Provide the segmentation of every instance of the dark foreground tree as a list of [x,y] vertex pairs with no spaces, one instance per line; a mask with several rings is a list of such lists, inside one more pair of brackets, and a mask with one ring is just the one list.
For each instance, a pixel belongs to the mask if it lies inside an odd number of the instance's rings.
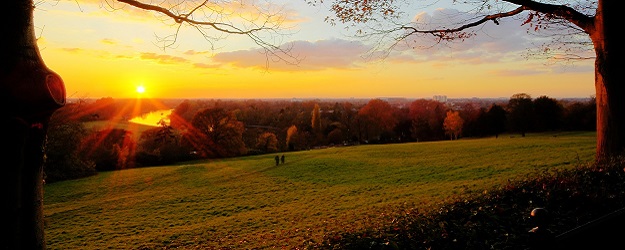
[[[32,0],[9,0],[3,2],[4,14],[0,16],[0,32],[3,42],[0,48],[0,99],[5,112],[0,121],[0,127],[3,135],[0,141],[2,148],[0,155],[3,167],[3,171],[0,178],[0,201],[2,209],[0,213],[0,223],[3,232],[0,241],[1,249],[46,249],[43,222],[43,170],[48,123],[51,115],[57,109],[65,105],[66,97],[64,84],[60,76],[47,68],[39,52],[34,31],[33,14],[35,6]],[[281,24],[284,20],[279,14],[280,8],[273,8],[269,5],[259,5],[254,9],[259,12],[268,11],[254,16],[238,15],[237,10],[227,10],[217,7],[239,1],[190,1],[186,4],[175,2],[161,1],[154,5],[132,0],[107,1],[107,4],[127,4],[142,9],[157,12],[174,21],[178,29],[189,26],[202,33],[209,43],[222,38],[229,34],[244,35],[264,49],[269,56],[277,57],[289,62],[295,62],[295,58],[289,57],[288,48],[281,48],[271,43],[279,41]],[[170,39],[163,40],[163,46],[171,45],[178,38],[175,33]],[[244,8],[250,5],[232,4]]]
[[[562,56],[581,55],[573,59],[581,59],[584,55],[580,52],[585,49],[594,50],[596,102],[597,108],[597,141],[596,160],[601,161],[618,156],[625,152],[625,101],[625,75],[622,70],[625,66],[625,46],[623,46],[625,38],[622,34],[622,1],[598,0],[580,0],[576,1],[554,0],[533,1],[529,0],[480,0],[458,1],[453,0],[443,1],[436,0],[428,1],[418,1],[420,6],[436,7],[440,4],[463,4],[469,7],[476,18],[468,18],[461,22],[442,24],[438,27],[431,27],[432,23],[415,23],[416,18],[407,23],[401,23],[400,16],[407,11],[400,7],[409,1],[380,0],[357,1],[331,0],[331,7],[337,16],[328,20],[354,24],[373,23],[389,23],[382,26],[378,25],[371,29],[360,29],[358,34],[375,34],[390,37],[391,47],[401,42],[411,42],[418,39],[433,38],[438,42],[444,42],[454,40],[462,41],[475,35],[485,25],[498,25],[503,18],[520,17],[525,19],[524,25],[531,27],[530,31],[544,31],[551,32],[554,44],[542,51],[556,51],[561,48]],[[324,2],[317,0],[312,2]]]

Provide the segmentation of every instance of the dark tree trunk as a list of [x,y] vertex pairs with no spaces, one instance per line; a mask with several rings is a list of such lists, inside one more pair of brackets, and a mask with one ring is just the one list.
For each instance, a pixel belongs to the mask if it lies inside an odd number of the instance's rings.
[[4,111],[0,119],[1,147],[0,159],[3,168],[0,180],[0,202],[2,209],[0,216],[0,224],[3,228],[1,249],[45,249],[43,209],[43,170],[44,150],[48,121],[54,111],[65,104],[65,89],[61,78],[46,67],[40,56],[34,33],[32,0],[9,0],[2,3],[5,11],[0,17],[0,32],[3,38],[3,43],[0,47],[0,102]]
[[594,45],[596,54],[595,69],[596,102],[597,112],[597,152],[596,157],[597,161],[602,161],[607,160],[625,153],[625,75],[625,40],[622,35],[622,28],[621,15],[619,1],[599,1],[593,32],[589,32]]

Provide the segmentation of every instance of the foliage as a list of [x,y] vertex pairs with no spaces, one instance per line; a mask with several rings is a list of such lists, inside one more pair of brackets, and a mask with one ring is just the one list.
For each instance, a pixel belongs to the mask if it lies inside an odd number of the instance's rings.
[[454,139],[458,139],[459,135],[462,133],[462,129],[464,124],[464,121],[460,116],[458,111],[454,111],[450,110],[451,111],[448,111],[443,125],[445,130],[445,133],[449,135],[452,140]]
[[591,100],[587,102],[577,102],[567,103],[565,106],[563,122],[564,123],[562,129],[566,130],[589,131],[596,131],[596,124],[597,126],[596,118],[597,114],[596,109],[596,99],[591,97]]
[[140,166],[150,166],[170,164],[181,161],[190,160],[196,158],[189,153],[193,150],[181,144],[182,138],[181,134],[170,126],[162,122],[160,126],[144,131],[141,135],[137,147],[136,163]]
[[561,128],[561,124],[564,110],[561,103],[554,99],[546,96],[541,96],[533,100],[534,112],[535,123],[534,124],[534,129],[540,131],[553,131]]
[[96,174],[95,166],[94,162],[90,160],[83,155],[78,154],[78,150],[80,146],[80,142],[87,136],[88,132],[83,124],[70,117],[71,112],[65,110],[74,108],[74,105],[68,105],[57,112],[51,117],[48,130],[46,145],[46,156],[44,164],[45,181],[48,183],[65,180],[80,178],[90,176]]
[[95,164],[96,170],[101,171],[117,170],[130,168],[134,167],[134,162],[136,143],[132,135],[132,132],[121,129],[106,129],[99,131],[95,131],[90,134],[82,141],[77,153],[87,158],[93,160]]
[[242,122],[238,121],[236,117],[233,113],[222,108],[208,108],[196,113],[191,123],[193,127],[184,135],[184,140],[187,144],[192,146],[204,156],[211,157],[227,157],[238,156],[246,154],[247,150],[243,141],[242,136],[244,130],[244,126]]
[[315,103],[315,105],[311,114],[311,125],[313,132],[318,133],[321,129],[321,121],[320,108],[319,104]]
[[519,93],[513,95],[510,99],[507,106],[509,115],[508,122],[509,120],[510,131],[517,132],[521,134],[524,137],[526,133],[533,129],[534,109],[532,100],[531,96],[525,93]]
[[496,104],[493,104],[488,111],[486,115],[486,121],[488,125],[487,127],[490,133],[494,134],[497,138],[499,134],[500,134],[506,131],[506,121],[507,113],[504,108]]
[[256,148],[262,151],[263,152],[268,153],[277,152],[278,150],[278,142],[277,138],[275,134],[269,132],[265,132],[259,136],[256,146]]
[[[363,142],[372,143],[410,142],[444,139],[444,120],[446,112],[453,107],[464,121],[462,129],[463,137],[483,137],[505,133],[508,120],[505,99],[496,102],[489,100],[451,100],[446,103],[422,99],[417,100],[401,99],[391,101],[375,100],[351,100],[347,102],[322,101],[318,100],[298,102],[277,100],[208,100],[161,101],[168,105],[178,104],[170,117],[171,122],[169,126],[160,130],[151,131],[155,127],[131,123],[124,120],[100,120],[83,123],[87,128],[98,130],[114,128],[131,131],[134,140],[139,142],[136,156],[139,166],[165,164],[204,157],[218,158],[226,155],[261,154],[267,152],[257,149],[258,139],[265,133],[274,133],[278,142],[277,151],[291,151],[336,145],[354,145]],[[241,123],[244,128],[241,137],[244,144],[238,144],[243,151],[223,152],[224,145],[219,145],[193,127],[193,118],[197,113],[216,108]],[[574,128],[593,131],[595,110],[594,99],[588,102],[561,100],[554,104],[553,99],[543,96],[532,101],[532,105],[539,103],[544,99],[549,106],[562,107],[562,118],[547,123],[557,124],[556,128],[549,126],[550,130],[560,131]],[[67,106],[81,108],[61,109],[64,117],[80,117],[82,108],[81,103]],[[318,107],[318,126],[322,129],[314,133],[311,121],[316,107]],[[527,123],[535,126],[531,132],[542,132],[539,120],[526,117]],[[169,143],[159,139],[163,133],[173,134],[176,138]],[[544,122],[557,115],[544,114]],[[237,132],[232,142],[239,142]],[[100,112],[95,108],[88,112]],[[110,100],[105,103],[118,103]],[[535,117],[542,116],[537,112]]]
[[294,144],[293,142],[296,136],[298,131],[296,126],[294,125],[292,125],[287,129],[286,145],[289,151],[290,150],[294,150]]
[[421,99],[413,101],[410,105],[409,116],[412,122],[412,131],[413,137],[418,141],[423,141],[440,140],[444,138],[443,124],[447,109],[442,102],[430,100]]
[[397,123],[397,119],[394,115],[394,108],[386,101],[379,99],[372,99],[364,106],[359,110],[358,115],[364,127],[365,138],[367,141],[380,142],[391,142],[388,140],[384,140],[382,135],[386,133],[390,133]]

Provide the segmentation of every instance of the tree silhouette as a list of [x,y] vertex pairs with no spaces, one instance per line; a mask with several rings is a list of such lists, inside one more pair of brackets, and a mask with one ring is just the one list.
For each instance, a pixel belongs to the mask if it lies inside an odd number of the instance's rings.
[[[35,6],[32,0],[9,0],[2,3],[6,14],[0,15],[0,32],[3,37],[3,44],[0,48],[0,89],[2,106],[8,109],[0,122],[1,130],[5,135],[0,142],[3,149],[0,154],[5,167],[0,181],[2,207],[0,222],[3,228],[2,240],[2,249],[46,249],[43,225],[43,166],[48,125],[51,114],[66,103],[65,87],[61,77],[46,66],[39,52],[34,31],[33,13]],[[190,26],[202,34],[209,43],[233,35],[245,36],[265,50],[268,56],[296,64],[298,59],[289,55],[289,47],[281,47],[275,44],[283,34],[281,30],[284,19],[280,14],[280,8],[263,9],[268,5],[254,6],[255,14],[250,17],[224,7],[231,3],[240,3],[236,1],[205,1],[180,3],[180,1],[160,1],[156,4],[148,4],[133,0],[106,1],[110,4],[118,3],[157,13],[175,22],[177,31],[183,26]],[[165,46],[172,46],[177,40],[177,32],[171,36],[160,41]],[[251,6],[233,4],[232,6]]]
[[[597,113],[597,138],[596,161],[602,161],[621,155],[625,150],[625,102],[622,101],[625,96],[625,75],[622,71],[625,66],[625,47],[623,43],[625,38],[621,35],[622,25],[620,1],[601,0],[559,1],[507,0],[497,1],[493,0],[447,1],[419,1],[418,6],[436,7],[442,4],[461,4],[469,7],[471,16],[454,22],[437,22],[438,26],[432,26],[435,22],[420,22],[417,18],[404,23],[400,18],[407,11],[401,8],[406,1],[381,0],[363,1],[354,1],[332,0],[330,4],[335,16],[327,19],[331,22],[351,23],[354,27],[360,24],[373,24],[357,30],[357,35],[370,40],[376,36],[389,43],[391,48],[401,43],[408,43],[433,37],[435,43],[443,43],[451,41],[462,41],[477,35],[479,30],[486,25],[499,25],[501,20],[505,18],[519,17],[524,19],[523,25],[527,25],[529,32],[544,32],[552,41],[540,51],[556,57],[574,60],[595,58],[595,81]],[[584,52],[594,51],[594,56],[584,56]],[[312,4],[325,1],[311,1]]]
[[234,113],[221,108],[208,108],[197,113],[194,117],[191,123],[194,129],[187,133],[186,140],[191,142],[202,155],[213,157],[230,157],[243,155],[248,152],[243,141],[242,135],[245,128],[242,122],[238,121]]
[[536,131],[553,131],[559,129],[561,126],[561,122],[564,110],[563,106],[556,100],[552,98],[545,96],[540,96],[533,101],[534,109],[535,127]]
[[508,121],[511,130],[520,133],[522,137],[525,137],[526,133],[531,130],[534,123],[534,111],[532,99],[530,95],[523,93],[515,94],[509,99],[508,106],[507,105],[509,117]]
[[494,103],[489,109],[486,115],[487,121],[487,127],[489,127],[491,133],[495,135],[496,138],[502,133],[506,131],[506,122],[507,118],[506,117],[507,113],[504,108]]

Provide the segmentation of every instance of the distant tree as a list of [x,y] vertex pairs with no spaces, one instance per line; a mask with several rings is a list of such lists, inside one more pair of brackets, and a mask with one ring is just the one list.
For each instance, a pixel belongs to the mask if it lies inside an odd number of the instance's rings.
[[382,134],[387,133],[392,131],[397,123],[397,118],[394,116],[395,112],[393,107],[386,101],[379,99],[372,99],[364,106],[359,110],[358,114],[363,120],[366,124],[366,139],[380,141]]
[[525,137],[526,133],[532,129],[534,122],[534,113],[533,104],[531,96],[525,93],[519,93],[513,95],[510,99],[507,106],[509,116],[508,120],[510,128],[512,131],[520,133],[522,137]]
[[478,111],[477,117],[471,124],[467,124],[465,119],[465,129],[462,130],[466,131],[468,128],[470,132],[462,132],[466,136],[480,136],[480,137],[494,134],[489,126],[488,122],[488,110],[484,107],[480,107]]
[[311,126],[313,130],[313,132],[317,133],[320,132],[321,126],[321,119],[320,108],[319,104],[315,103],[314,107],[311,114]]
[[463,136],[472,136],[481,135],[483,128],[480,128],[480,124],[477,123],[481,115],[483,115],[484,111],[483,109],[479,107],[479,104],[472,102],[466,102],[461,104],[458,111],[460,116],[464,121],[464,127],[462,131]]
[[295,140],[298,132],[298,131],[297,127],[295,125],[291,125],[287,130],[286,144],[288,149],[290,150],[294,150],[294,138]]
[[115,118],[119,115],[116,105],[116,101],[111,97],[107,97],[98,99],[93,103],[85,105],[83,113],[84,113],[83,119],[84,121],[97,120],[109,120]]
[[412,121],[409,115],[410,110],[406,107],[396,109],[395,117],[397,118],[397,123],[393,130],[395,134],[400,142],[407,142],[412,141],[412,135],[411,131],[412,125]]
[[340,122],[345,126],[345,136],[348,140],[353,141],[357,141],[357,131],[355,123],[355,118],[356,120],[358,110],[356,108],[353,103],[348,102],[344,102],[341,106],[342,110],[340,118]]
[[193,159],[194,157],[190,156],[189,153],[192,149],[185,147],[181,144],[181,133],[161,120],[158,127],[146,130],[141,135],[139,139],[136,159],[137,163],[143,166],[169,164],[180,161]]
[[557,130],[561,128],[562,119],[563,115],[563,107],[556,99],[550,98],[546,96],[541,96],[533,100],[534,112],[534,119],[535,117],[534,129],[537,131],[552,131]]
[[196,148],[202,156],[209,157],[229,157],[243,155],[248,152],[243,141],[242,136],[244,130],[244,126],[242,122],[238,121],[234,113],[227,111],[222,108],[207,108],[197,113],[194,117],[191,123],[193,127],[185,136],[184,140],[190,145]]
[[256,148],[266,153],[277,152],[278,150],[278,141],[277,136],[273,133],[269,132],[265,132],[261,134],[257,140]]
[[591,98],[590,100],[586,102],[576,101],[565,106],[565,109],[563,117],[564,125],[565,129],[569,130],[582,131],[596,131],[596,109],[595,98]]
[[83,155],[89,159],[93,160],[95,164],[96,170],[101,171],[119,170],[134,167],[134,159],[136,147],[136,143],[133,138],[132,132],[121,129],[105,129],[100,131],[95,131],[88,135],[81,143],[81,145],[78,151],[80,155]]
[[331,123],[326,126],[326,137],[328,141],[328,143],[336,145],[340,145],[347,141],[347,137],[345,133],[346,129],[345,125],[344,125],[340,122],[336,121]]
[[498,25],[505,19],[520,18],[527,31],[548,38],[544,45],[537,48],[537,54],[551,58],[574,60],[595,59],[594,84],[596,92],[597,134],[596,160],[601,161],[620,156],[625,150],[625,107],[625,89],[622,85],[625,80],[625,74],[622,69],[625,68],[625,48],[622,44],[625,38],[620,35],[622,30],[621,1],[602,0],[558,1],[509,0],[495,1],[486,0],[480,1],[442,1],[438,0],[420,1],[418,5],[436,8],[440,4],[458,4],[468,8],[464,14],[446,14],[451,20],[431,20],[431,18],[412,18],[407,21],[403,20],[404,14],[414,14],[404,9],[406,1],[387,0],[359,1],[331,0],[329,4],[324,0],[310,0],[312,4],[323,2],[331,8],[336,16],[325,18],[330,22],[349,23],[354,26],[363,25],[356,28],[358,36],[369,41],[378,41],[377,47],[393,48],[406,44],[410,47],[420,47],[417,42],[429,41],[435,44],[457,41],[464,41],[481,33],[489,33],[480,31],[487,25]]
[[419,141],[439,140],[445,137],[443,126],[443,124],[447,109],[444,104],[438,101],[422,99],[419,99],[412,102],[410,106],[409,116],[412,121],[412,130],[413,138]]
[[336,128],[336,126],[333,130],[328,133],[327,138],[328,142],[335,145],[340,145],[345,141],[344,138],[344,133],[340,128]]
[[494,137],[498,137],[498,135],[506,131],[507,115],[506,110],[502,107],[496,104],[492,104],[488,111],[486,116],[487,118],[487,126],[490,132],[496,136]]
[[184,101],[177,105],[174,109],[170,115],[170,125],[175,128],[180,129],[182,129],[190,126],[189,122],[187,121],[191,121],[193,116],[192,115],[191,116],[189,111],[191,110],[191,104],[189,100],[184,100]]
[[460,116],[458,111],[449,110],[444,121],[444,125],[445,133],[450,136],[450,140],[458,139],[458,137],[462,132],[463,127],[464,125],[464,121]]
[[170,115],[170,126],[175,129],[180,131],[184,131],[193,126],[192,125],[191,122],[196,114],[200,111],[206,109],[210,107],[214,107],[214,103],[204,100],[185,100],[176,106]]

